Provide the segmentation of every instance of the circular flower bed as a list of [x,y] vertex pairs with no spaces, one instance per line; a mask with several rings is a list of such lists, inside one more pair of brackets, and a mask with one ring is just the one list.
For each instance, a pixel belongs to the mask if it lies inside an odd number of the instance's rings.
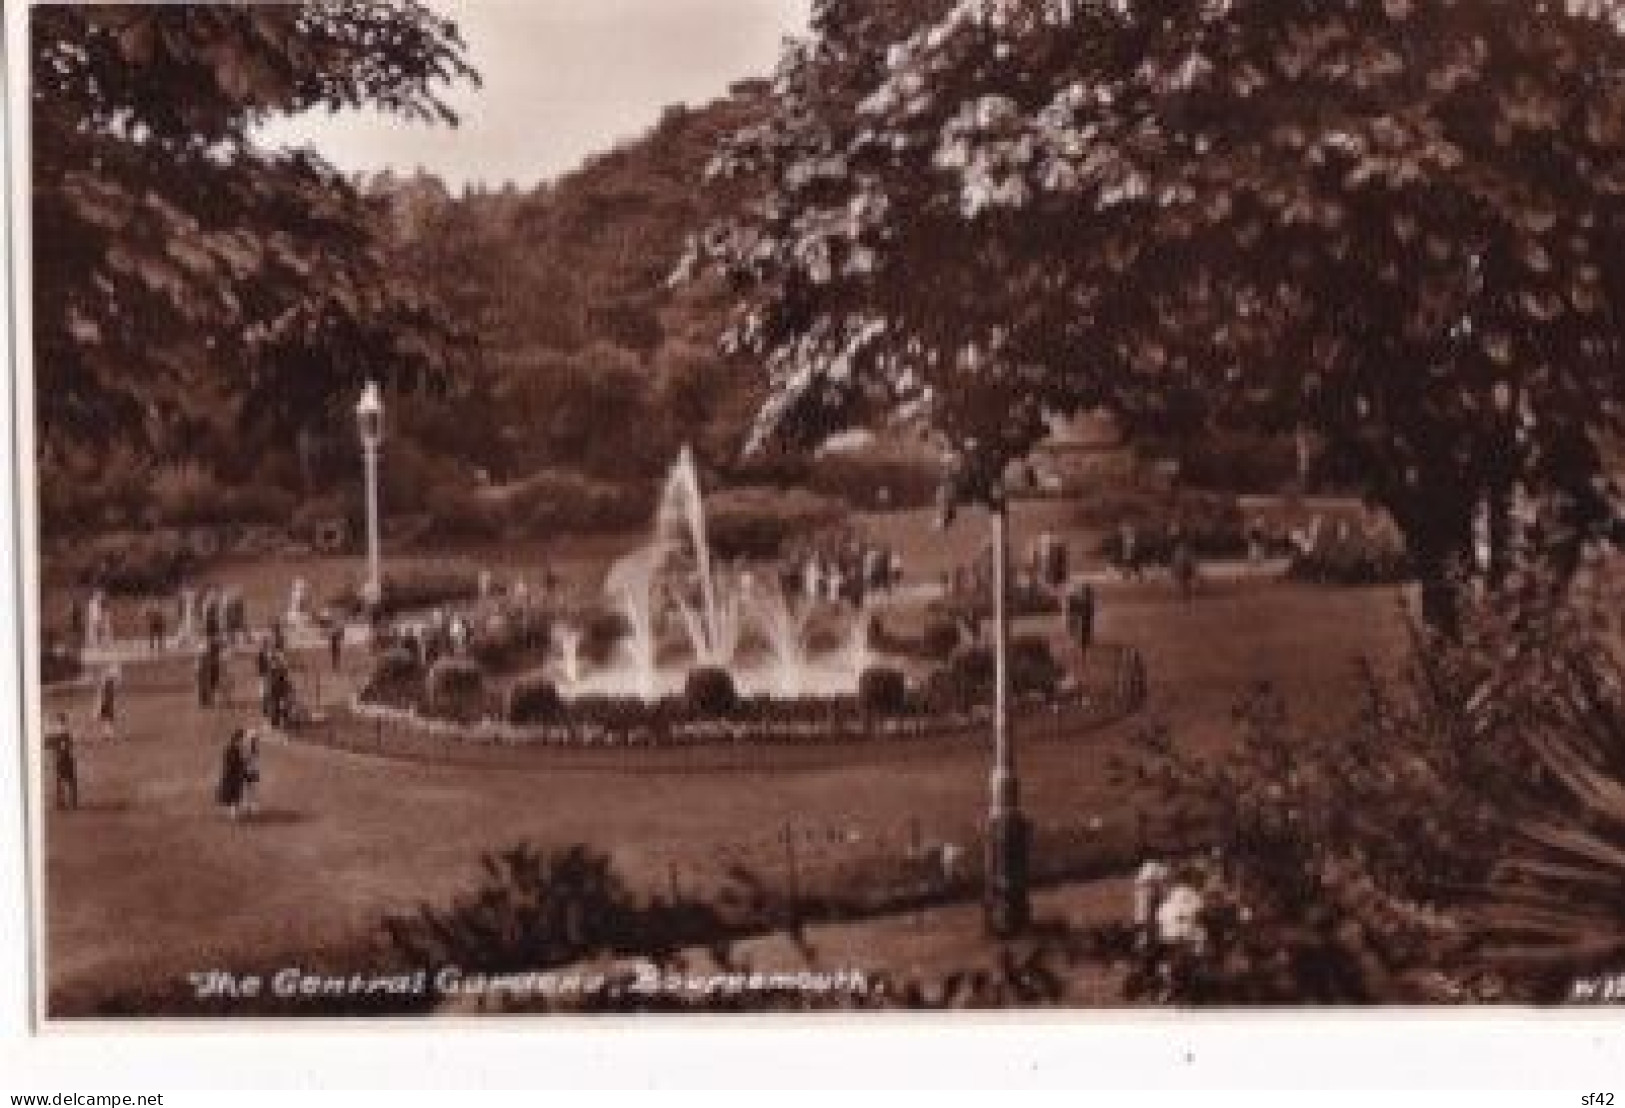
[[[693,690],[648,702],[636,697],[584,696],[564,701],[547,680],[533,673],[506,690],[487,684],[479,705],[462,698],[453,706],[429,689],[425,673],[400,673],[401,655],[392,652],[351,706],[358,718],[389,723],[434,736],[474,742],[589,748],[644,748],[746,743],[811,744],[983,734],[991,709],[962,695],[942,696],[940,680],[909,687],[895,670],[878,669],[866,675],[858,695],[788,698],[737,695],[725,701],[718,690]],[[1107,691],[1072,686],[1013,698],[1022,713],[1113,718],[1125,708]],[[705,676],[699,684],[716,683]]]

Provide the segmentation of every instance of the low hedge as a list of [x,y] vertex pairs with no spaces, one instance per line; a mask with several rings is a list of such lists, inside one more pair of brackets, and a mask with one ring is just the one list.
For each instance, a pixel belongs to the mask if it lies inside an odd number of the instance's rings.
[[504,714],[507,722],[520,725],[547,722],[559,718],[563,708],[563,703],[553,679],[544,672],[534,671],[515,680],[508,690]]
[[460,722],[472,722],[480,718],[485,709],[486,674],[484,668],[472,659],[452,657],[439,659],[429,669],[425,683],[425,709],[434,718],[450,719]]
[[825,531],[840,524],[846,515],[846,507],[840,500],[799,489],[738,488],[715,493],[706,499],[706,522],[708,539],[715,555],[726,558],[772,559],[780,556],[789,542]]
[[731,715],[739,707],[739,695],[732,676],[726,669],[710,666],[692,668],[685,680],[683,698],[684,705],[691,714],[704,717],[719,717]]
[[891,667],[873,666],[866,669],[860,674],[858,688],[858,703],[863,712],[880,715],[902,715],[908,710],[909,692],[905,676],[901,671]]
[[[379,614],[388,617],[415,610],[422,610],[469,602],[479,598],[478,575],[470,570],[438,568],[401,571],[385,574],[381,584]],[[353,583],[344,587],[331,601],[332,606],[351,614],[359,614],[367,610],[358,585]]]

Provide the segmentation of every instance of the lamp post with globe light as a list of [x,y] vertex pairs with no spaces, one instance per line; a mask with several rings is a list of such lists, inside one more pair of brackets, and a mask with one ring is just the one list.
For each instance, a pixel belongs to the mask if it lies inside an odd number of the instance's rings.
[[1010,723],[1009,686],[1009,564],[1008,477],[995,462],[980,452],[976,440],[970,438],[950,460],[949,473],[940,493],[939,527],[950,527],[960,504],[979,504],[987,510],[991,523],[991,591],[993,635],[993,750],[986,848],[985,920],[989,933],[1000,938],[1022,933],[1031,921],[1028,873],[1031,830],[1020,806],[1019,787]]
[[379,450],[383,434],[383,405],[377,382],[369,379],[364,386],[355,411],[365,466],[366,517],[368,550],[367,576],[363,589],[363,598],[369,609],[376,609],[382,598],[381,560],[380,555],[378,473]]

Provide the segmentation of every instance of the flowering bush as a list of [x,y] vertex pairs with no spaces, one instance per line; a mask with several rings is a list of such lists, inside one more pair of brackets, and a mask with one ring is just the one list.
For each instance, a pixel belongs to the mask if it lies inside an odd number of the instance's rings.
[[1500,591],[1471,606],[1456,642],[1419,635],[1401,680],[1392,686],[1363,666],[1364,703],[1356,719],[1331,735],[1296,734],[1275,691],[1262,684],[1239,706],[1240,746],[1211,761],[1195,758],[1162,733],[1144,735],[1139,777],[1161,788],[1170,804],[1165,846],[1201,858],[1182,880],[1201,894],[1197,929],[1177,944],[1143,931],[1133,949],[1135,994],[1189,1002],[1558,1000],[1564,981],[1606,971],[1625,951],[1625,708],[1625,675],[1610,637],[1591,615],[1612,609],[1534,575],[1515,573]]

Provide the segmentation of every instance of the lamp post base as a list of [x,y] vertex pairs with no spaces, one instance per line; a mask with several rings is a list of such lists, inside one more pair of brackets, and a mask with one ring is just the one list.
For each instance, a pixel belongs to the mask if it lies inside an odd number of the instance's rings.
[[1028,865],[1031,830],[1029,822],[1018,810],[1008,810],[992,814],[988,821],[985,899],[985,921],[988,934],[997,938],[1013,937],[1027,930],[1031,920]]

